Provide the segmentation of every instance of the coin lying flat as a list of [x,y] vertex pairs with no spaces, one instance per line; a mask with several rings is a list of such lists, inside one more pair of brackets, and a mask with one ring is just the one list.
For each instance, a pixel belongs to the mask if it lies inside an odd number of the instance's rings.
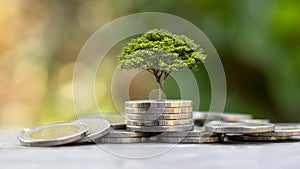
[[125,113],[128,114],[141,114],[145,113],[143,114],[151,113],[155,114],[170,113],[187,113],[192,112],[192,107],[179,107],[171,108],[167,107],[169,108],[125,108]]
[[144,137],[148,137],[152,135],[152,133],[140,132],[131,132],[124,130],[111,130],[110,132],[103,137],[101,138],[135,138]]
[[29,146],[56,146],[71,143],[79,140],[85,137],[89,132],[89,128],[86,124],[77,122],[67,122],[69,123],[64,123],[52,124],[29,129],[31,130],[21,132],[20,137],[19,135],[19,140],[22,145]]
[[192,101],[190,100],[139,100],[137,101],[126,101],[125,103],[125,107],[138,108],[143,108],[158,107],[156,108],[163,107],[185,107],[192,106]]
[[169,131],[167,132],[174,131],[186,131],[191,130],[193,129],[193,125],[184,125],[168,126],[137,126],[127,125],[127,129],[128,131],[143,132],[164,132]]
[[247,133],[245,134],[253,133],[257,133],[274,131],[275,129],[275,125],[270,123],[255,123],[239,122],[235,122],[217,121],[212,121],[205,125],[205,130],[210,132],[221,133],[237,133],[235,134],[242,133]]
[[121,113],[94,113],[96,114],[91,114],[83,116],[80,116],[79,119],[91,118],[95,118],[107,120],[110,123],[111,127],[111,128],[116,129],[126,129],[125,118]]
[[300,127],[300,123],[276,123],[276,126],[289,126]]
[[193,125],[193,120],[191,119],[185,119],[183,120],[159,120],[149,121],[133,120],[126,120],[126,124],[128,125],[139,126],[165,126],[182,125]]
[[187,119],[191,119],[193,116],[191,112],[189,113],[172,114],[163,113],[161,114],[130,114],[126,114],[126,116],[128,119],[135,120],[170,120]]
[[252,119],[252,116],[248,114],[242,114],[226,113],[208,112],[199,112],[195,111],[194,110],[193,115],[194,120],[215,120],[232,121],[245,120]]
[[109,122],[111,127],[116,130],[121,129],[126,129],[125,119],[126,118],[121,115],[122,114],[116,113],[101,113],[100,115],[101,117]]
[[268,119],[247,119],[243,120],[238,120],[233,122],[241,122],[244,123],[242,122],[253,123],[270,123],[270,120]]
[[147,137],[148,141],[153,142],[159,142],[160,141],[160,137],[158,136],[154,136],[150,137]]
[[101,143],[117,144],[135,143],[141,143],[147,141],[147,138],[142,138],[143,137],[139,138],[100,138],[97,140]]
[[83,118],[85,119],[80,119],[77,121],[84,123],[88,125],[90,132],[85,138],[83,138],[77,142],[83,143],[84,142],[91,142],[96,139],[105,135],[110,131],[110,125],[108,121],[102,119],[92,118]]
[[228,136],[226,137],[230,140],[239,141],[280,141],[289,140],[292,138],[289,136],[258,136],[242,135],[231,135],[233,136]]
[[116,130],[126,129],[126,124],[124,123],[112,123],[111,125],[111,129],[112,128]]
[[272,132],[260,133],[254,133],[250,135],[253,136],[263,136],[270,137],[275,136],[273,137],[282,136],[300,136],[300,126],[277,126],[276,124],[275,129],[276,130]]
[[203,127],[194,127],[194,129],[190,131],[183,131],[169,132],[165,132],[161,134],[161,136],[166,137],[207,137],[214,136],[218,136],[220,135],[212,132],[205,131]]
[[223,140],[223,138],[221,137],[217,137],[218,136],[214,137],[187,137],[183,138],[169,137],[162,137],[159,139],[163,142],[170,143],[205,143],[222,142]]

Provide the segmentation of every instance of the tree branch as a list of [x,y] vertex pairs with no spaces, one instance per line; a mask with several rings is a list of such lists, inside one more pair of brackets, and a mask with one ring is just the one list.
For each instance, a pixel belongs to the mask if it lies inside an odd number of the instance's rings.
[[152,69],[146,69],[147,71],[153,74],[154,74],[154,70]]
[[169,75],[170,73],[169,72],[165,72],[164,75],[164,76],[163,80],[167,80],[166,79]]

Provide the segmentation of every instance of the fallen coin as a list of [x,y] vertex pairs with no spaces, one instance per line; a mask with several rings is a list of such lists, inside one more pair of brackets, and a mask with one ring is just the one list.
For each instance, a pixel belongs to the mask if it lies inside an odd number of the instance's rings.
[[83,119],[76,120],[78,121],[87,124],[89,128],[90,133],[84,138],[83,138],[77,142],[79,143],[88,142],[91,142],[98,138],[103,136],[110,132],[110,125],[108,121],[102,119],[92,118],[83,118]]
[[19,135],[19,140],[22,145],[29,146],[56,146],[70,143],[75,142],[85,137],[89,132],[89,128],[86,124],[77,122],[69,122],[67,123],[61,123],[53,124],[31,128],[29,130],[21,132],[20,137]]

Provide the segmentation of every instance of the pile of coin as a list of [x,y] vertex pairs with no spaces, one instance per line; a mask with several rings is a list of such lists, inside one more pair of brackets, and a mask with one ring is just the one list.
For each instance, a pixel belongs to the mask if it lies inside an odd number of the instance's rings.
[[160,132],[181,131],[185,131],[192,130],[194,125],[193,121],[192,106],[192,100],[143,100],[141,101],[129,101],[125,102],[126,127],[128,131],[139,132]]
[[294,136],[300,136],[300,125],[296,124],[274,124],[270,123],[270,120],[266,119],[252,119],[252,116],[248,114],[224,113],[219,113],[197,112],[193,112],[194,118],[197,125],[202,124],[204,125],[204,131],[211,132],[224,135],[225,141],[259,142],[264,141],[285,141],[292,140]]
[[187,100],[152,101],[128,101],[125,105],[125,115],[115,113],[97,114],[81,117],[74,121],[63,123],[52,124],[33,128],[25,128],[20,134],[19,139],[22,145],[29,146],[56,146],[68,144],[74,144],[97,143],[102,144],[139,143],[159,142],[168,143],[199,143],[242,142],[253,142],[262,141],[266,142],[294,140],[295,136],[300,136],[300,124],[291,124],[287,123],[275,124],[270,123],[268,119],[252,119],[252,116],[248,114],[230,113],[192,112],[192,102]]

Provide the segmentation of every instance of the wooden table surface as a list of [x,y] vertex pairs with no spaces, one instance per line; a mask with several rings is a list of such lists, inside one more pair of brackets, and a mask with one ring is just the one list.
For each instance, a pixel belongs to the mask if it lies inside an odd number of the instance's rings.
[[[43,148],[39,147],[24,147],[20,145],[17,139],[18,134],[18,130],[12,129],[0,129],[0,169],[25,169],[29,168],[58,169],[84,169],[95,168],[104,169],[139,168],[143,169],[174,168],[178,168],[185,169],[189,168],[206,169],[214,168],[231,169],[256,169],[260,168],[285,169],[300,169],[300,142],[296,141],[280,143],[245,143],[201,144],[181,144],[177,145],[158,143],[126,144],[87,145],[75,146],[47,147]],[[162,154],[149,158],[144,158],[134,159],[128,157],[147,155],[155,153],[159,150],[164,151],[172,147],[172,149]],[[119,154],[114,156],[113,152]],[[128,156],[125,158],[119,155]]]

